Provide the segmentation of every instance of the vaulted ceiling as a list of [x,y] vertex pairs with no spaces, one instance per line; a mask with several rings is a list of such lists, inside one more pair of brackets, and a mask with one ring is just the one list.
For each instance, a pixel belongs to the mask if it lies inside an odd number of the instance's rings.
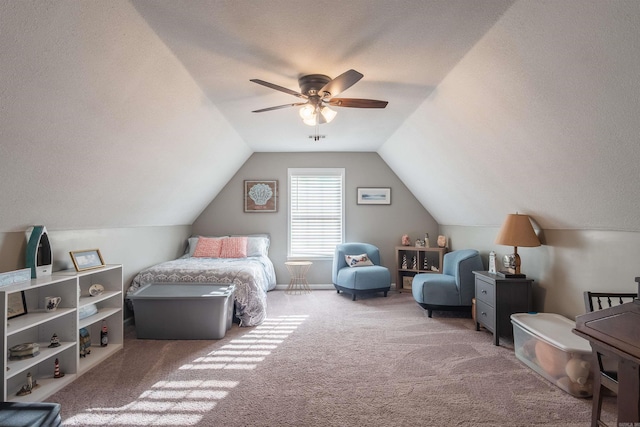
[[[507,212],[529,212],[542,227],[640,231],[640,140],[640,1],[546,0],[317,1],[276,0],[254,1],[184,0],[0,2],[0,58],[0,187],[4,201],[0,207],[0,231],[21,231],[31,224],[45,222],[50,229],[118,227],[191,224],[253,152],[376,151],[441,225],[499,225]],[[386,109],[336,108],[338,115],[332,123],[320,126],[321,141],[309,139],[314,129],[303,124],[294,107],[253,114],[255,109],[297,102],[298,98],[248,81],[257,78],[297,91],[299,75],[321,73],[333,78],[351,68],[365,76],[339,96],[388,100]]]
[[[133,4],[151,28],[185,67],[196,82],[253,151],[376,151],[424,101],[449,72],[508,8],[513,0],[393,1],[305,1],[277,0],[246,2],[211,1],[134,1]],[[385,110],[337,108],[337,118],[330,124],[321,127],[320,133],[326,137],[319,144],[309,139],[314,129],[303,124],[295,108],[252,114],[253,110],[301,101],[296,97],[251,83],[249,79],[261,79],[299,92],[298,77],[309,74],[325,74],[333,79],[350,68],[365,74],[361,81],[339,95],[343,97],[380,99],[390,101]]]

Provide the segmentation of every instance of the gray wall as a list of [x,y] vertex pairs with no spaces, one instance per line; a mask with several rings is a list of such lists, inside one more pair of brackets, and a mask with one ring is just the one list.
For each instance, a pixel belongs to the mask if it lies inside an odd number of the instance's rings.
[[[634,292],[638,290],[634,278],[640,276],[637,255],[640,251],[640,233],[632,232],[589,230],[536,230],[543,246],[532,248],[518,248],[522,264],[522,272],[534,280],[534,310],[555,313],[571,318],[584,313],[584,305],[582,295],[584,291]],[[441,231],[450,237],[450,249],[474,248],[480,250],[486,267],[488,263],[488,255],[491,250],[497,252],[500,267],[502,256],[513,252],[513,248],[493,244],[499,228],[490,227],[441,226]]]
[[[318,167],[345,168],[345,206],[346,212],[345,241],[367,241],[380,248],[382,263],[391,269],[395,268],[394,249],[400,242],[402,234],[407,233],[414,239],[423,237],[428,232],[434,245],[439,226],[376,153],[351,152],[347,153],[254,153],[193,224],[193,233],[200,235],[216,235],[254,233],[270,233],[272,241],[269,255],[275,264],[278,284],[288,283],[290,278],[284,264],[287,259],[288,207],[287,168]],[[277,179],[279,183],[278,213],[243,213],[243,181],[248,179]],[[391,187],[391,205],[356,205],[356,191],[357,187]],[[307,276],[310,284],[331,284],[331,260],[315,260]]]

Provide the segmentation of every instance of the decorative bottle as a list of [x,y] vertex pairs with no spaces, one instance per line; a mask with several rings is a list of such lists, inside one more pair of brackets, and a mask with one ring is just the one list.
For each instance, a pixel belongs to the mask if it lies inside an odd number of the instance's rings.
[[431,247],[430,246],[429,237],[428,233],[425,233],[424,246],[427,248]]
[[105,348],[108,344],[108,332],[107,325],[105,320],[102,320],[102,325],[100,337],[100,345]]

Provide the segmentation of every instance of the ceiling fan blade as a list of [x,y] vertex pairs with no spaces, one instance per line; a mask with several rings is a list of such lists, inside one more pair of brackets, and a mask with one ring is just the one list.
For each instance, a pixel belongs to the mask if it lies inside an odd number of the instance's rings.
[[342,92],[349,88],[359,81],[364,75],[352,69],[350,69],[329,82],[318,92],[321,94],[324,92],[329,92],[333,96],[337,95]]
[[275,110],[291,107],[300,106],[307,104],[306,102],[304,103],[294,103],[277,106],[271,107],[266,108],[252,111],[252,112],[257,113]]
[[281,86],[258,79],[250,79],[250,81],[267,87],[273,89],[292,95],[298,97],[305,99],[307,99],[307,96],[300,93]]
[[385,108],[389,102],[385,101],[368,99],[346,98],[333,98],[325,102],[332,106],[341,107],[364,108]]

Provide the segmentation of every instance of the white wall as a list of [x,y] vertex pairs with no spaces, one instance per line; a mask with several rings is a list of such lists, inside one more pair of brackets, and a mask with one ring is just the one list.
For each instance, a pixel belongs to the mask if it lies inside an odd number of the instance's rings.
[[507,213],[523,212],[534,216],[544,229],[608,230],[640,231],[640,188],[637,184],[640,173],[640,78],[640,2],[635,0],[521,0],[516,2],[478,42],[438,86],[432,94],[379,150],[380,155],[440,224],[471,226],[499,226]]
[[[346,216],[345,241],[365,241],[380,247],[382,263],[391,269],[395,268],[395,246],[400,244],[401,235],[407,232],[413,239],[422,238],[426,232],[433,236],[434,245],[438,225],[376,153],[254,153],[209,206],[193,224],[193,234],[216,235],[250,233],[271,233],[272,243],[269,254],[275,265],[278,283],[288,283],[290,277],[284,265],[287,253],[287,200],[287,169],[306,167],[342,167],[346,168],[345,201]],[[247,179],[277,179],[279,183],[279,208],[277,213],[243,213],[243,181]],[[391,205],[356,205],[356,187],[391,187]],[[331,260],[314,260],[307,277],[311,284],[331,284]]]
[[[176,258],[184,252],[186,241],[191,232],[191,226],[173,226],[169,227],[148,227],[74,230],[54,230],[47,228],[53,255],[54,271],[74,268],[69,253],[69,251],[98,248],[106,264],[123,264],[124,289],[127,289],[134,275],[144,268],[154,264]],[[25,268],[25,259],[27,240],[24,232],[14,232],[10,233],[0,233],[0,273]]]
[[251,151],[174,55],[127,0],[107,1],[21,1],[0,3],[2,76],[0,85],[0,232],[19,232],[34,224],[43,224],[52,229],[103,229],[123,227],[184,225],[192,222],[250,155]]
[[582,292],[586,290],[635,291],[640,251],[640,142],[640,78],[640,2],[633,0],[606,1],[594,0],[518,0],[449,73],[432,94],[379,150],[379,154],[439,223],[441,232],[450,236],[452,249],[473,248],[483,251],[485,266],[491,249],[501,256],[514,250],[493,244],[500,225],[509,212],[530,214],[545,234],[542,248],[520,248],[524,273],[535,280],[535,308],[572,317],[583,312]]

